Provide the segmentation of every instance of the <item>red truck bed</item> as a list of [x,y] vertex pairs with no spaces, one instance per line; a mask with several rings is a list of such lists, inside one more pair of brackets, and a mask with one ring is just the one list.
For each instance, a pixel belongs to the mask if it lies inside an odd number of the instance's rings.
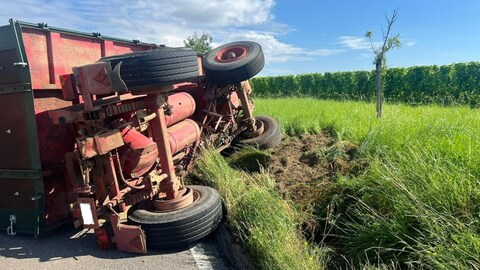
[[60,224],[68,215],[67,203],[68,199],[57,194],[66,187],[58,184],[65,182],[55,181],[64,176],[64,172],[54,165],[60,159],[57,155],[67,152],[56,142],[68,140],[68,136],[73,137],[67,130],[53,126],[44,112],[73,104],[62,99],[61,87],[59,75],[72,73],[72,67],[93,63],[101,57],[137,51],[154,49],[161,46],[134,41],[103,36],[98,33],[86,33],[53,27],[49,27],[45,24],[34,24],[10,20],[10,25],[0,26],[0,186],[0,229],[5,230],[11,226],[11,216],[15,218],[15,231],[38,235]]

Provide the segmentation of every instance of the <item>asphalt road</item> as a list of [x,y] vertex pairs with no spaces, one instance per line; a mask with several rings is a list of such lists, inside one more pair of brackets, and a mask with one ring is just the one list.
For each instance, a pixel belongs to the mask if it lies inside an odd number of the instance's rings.
[[4,270],[11,269],[55,269],[62,270],[87,269],[91,270],[102,269],[173,269],[177,270],[212,269],[232,269],[218,247],[213,237],[208,237],[194,245],[177,250],[162,251],[158,250],[150,250],[144,255],[132,254],[115,250],[102,250],[98,249],[93,233],[74,229],[69,226],[58,231],[38,239],[25,235],[8,236],[5,232],[0,232],[0,269]]

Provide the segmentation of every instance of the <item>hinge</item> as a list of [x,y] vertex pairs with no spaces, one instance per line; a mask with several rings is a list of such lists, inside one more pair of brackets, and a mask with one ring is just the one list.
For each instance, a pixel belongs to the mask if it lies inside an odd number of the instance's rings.
[[13,236],[16,235],[16,232],[14,232],[14,228],[13,228],[16,223],[16,216],[14,215],[10,215],[9,219],[10,223],[10,225],[7,229],[7,235]]
[[15,65],[13,66],[18,67],[25,68],[28,64],[24,62],[17,62],[13,64]]

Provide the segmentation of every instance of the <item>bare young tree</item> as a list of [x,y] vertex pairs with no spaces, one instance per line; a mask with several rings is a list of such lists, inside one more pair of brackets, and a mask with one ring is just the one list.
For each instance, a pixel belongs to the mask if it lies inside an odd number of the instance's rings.
[[375,55],[374,63],[375,65],[376,89],[376,100],[377,118],[381,118],[382,114],[383,96],[383,92],[382,69],[384,68],[386,61],[386,53],[394,48],[399,48],[401,45],[400,39],[400,35],[391,36],[391,30],[393,25],[396,21],[398,17],[398,9],[393,11],[391,18],[384,14],[387,21],[387,28],[386,33],[382,27],[383,43],[379,46],[375,46],[372,40],[373,35],[373,31],[366,31],[365,37],[369,39],[373,51]]

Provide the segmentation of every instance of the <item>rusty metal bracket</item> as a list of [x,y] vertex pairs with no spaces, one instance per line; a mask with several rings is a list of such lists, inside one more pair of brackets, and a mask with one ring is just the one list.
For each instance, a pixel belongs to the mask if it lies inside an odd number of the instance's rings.
[[157,144],[162,171],[167,175],[167,178],[161,182],[160,187],[160,191],[166,193],[167,199],[173,199],[177,197],[179,188],[181,184],[175,173],[175,172],[170,145],[168,138],[167,127],[166,123],[165,118],[164,108],[158,107],[155,119],[151,121],[151,127],[155,143]]
[[138,226],[132,225],[128,225],[120,223],[120,216],[114,212],[110,217],[111,223],[115,237],[116,244],[119,250],[128,252],[137,253],[147,253],[146,241],[146,237],[144,231]]
[[245,88],[244,89],[244,84],[240,83],[236,86],[237,90],[237,93],[240,100],[244,115],[244,120],[246,123],[247,129],[254,131],[256,130],[255,119],[252,114],[252,111],[249,105],[249,102],[247,92]]

